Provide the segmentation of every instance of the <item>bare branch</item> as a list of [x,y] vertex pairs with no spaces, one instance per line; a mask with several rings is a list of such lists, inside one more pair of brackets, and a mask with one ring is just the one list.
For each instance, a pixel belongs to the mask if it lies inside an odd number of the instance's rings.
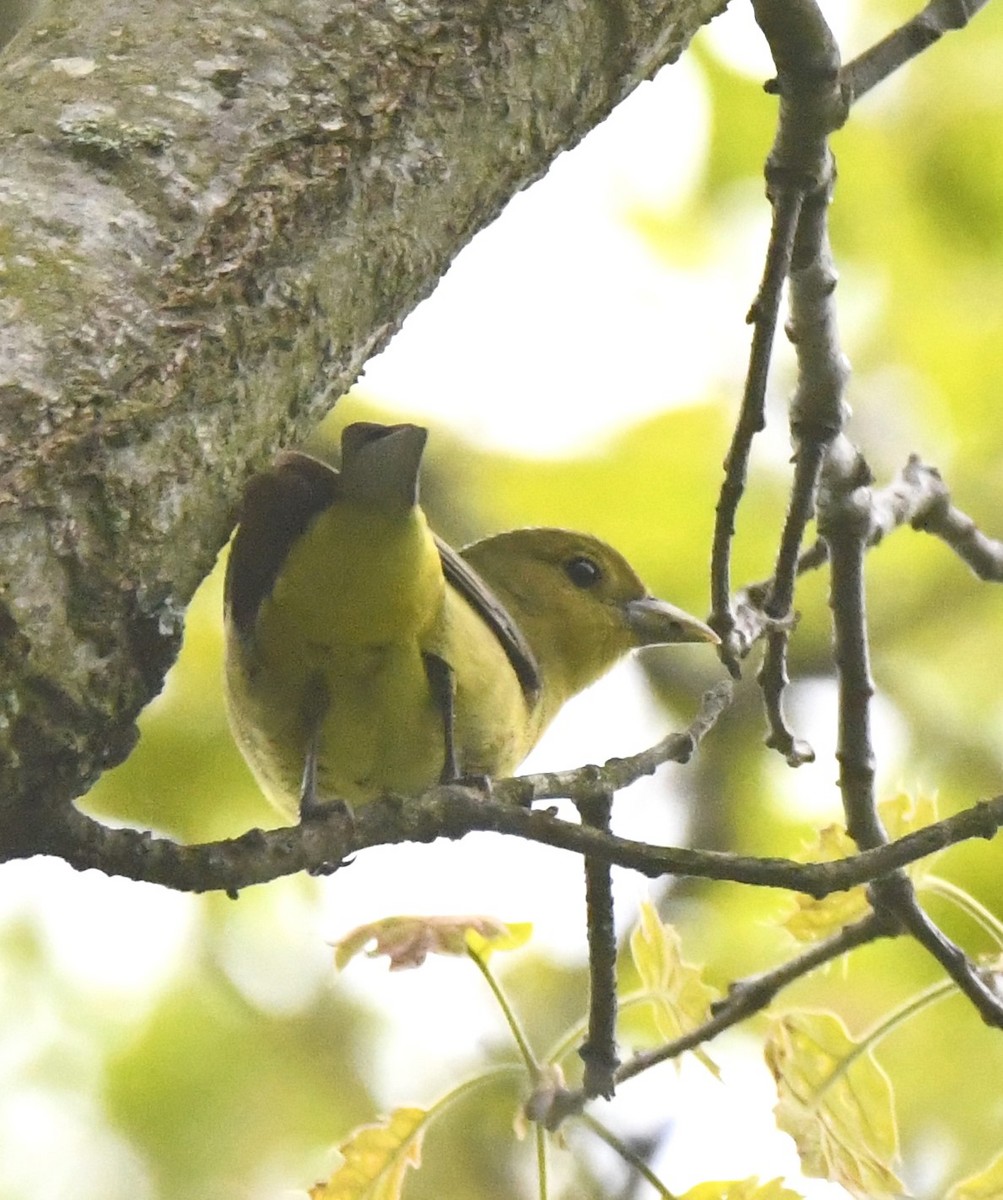
[[875,765],[870,722],[870,702],[875,692],[870,672],[863,572],[864,548],[870,523],[866,489],[855,486],[857,479],[838,473],[836,487],[846,481],[841,493],[834,487],[825,487],[819,502],[819,528],[829,547],[831,574],[830,605],[833,617],[834,657],[839,687],[838,735],[836,757],[840,767],[839,781],[848,832],[863,850],[887,842],[887,836],[878,816],[874,789]]
[[784,754],[790,766],[814,760],[813,750],[789,731],[782,710],[782,694],[787,681],[786,648],[793,617],[792,604],[801,543],[811,515],[823,463],[846,418],[847,407],[843,397],[850,370],[839,346],[834,297],[837,277],[831,254],[827,229],[827,212],[834,180],[829,158],[825,184],[812,194],[803,206],[791,268],[789,337],[796,349],[799,370],[798,384],[791,403],[790,427],[795,447],[795,470],[791,500],[772,582],[765,603],[765,615],[773,622],[783,622],[782,629],[771,628],[760,678],[771,732],[766,744]]
[[[971,518],[950,503],[950,493],[937,468],[923,463],[917,455],[911,455],[899,474],[884,487],[871,489],[870,519],[866,547],[873,548],[896,530],[906,525],[939,538],[954,550],[980,578],[992,582],[1003,582],[1003,543],[982,533]],[[757,640],[774,629],[775,621],[765,613],[767,602],[775,583],[772,578],[748,585],[737,594],[734,604],[736,615],[736,633],[741,639],[742,655],[746,654]],[[798,556],[796,571],[798,576],[825,565],[829,557],[827,543],[820,538]]]
[[739,652],[729,636],[735,626],[731,606],[730,554],[736,513],[744,492],[752,441],[765,425],[765,390],[783,283],[788,273],[795,232],[803,196],[797,188],[783,190],[774,200],[774,217],[763,280],[748,318],[754,325],[750,362],[739,416],[725,462],[725,475],[716,509],[711,570],[712,625],[722,638],[722,659],[733,675],[737,677]]
[[[830,962],[851,950],[885,936],[894,936],[898,930],[880,915],[873,913],[830,938],[811,947],[802,954],[771,970],[733,983],[726,997],[715,1005],[710,1018],[681,1036],[653,1050],[636,1054],[616,1072],[616,1083],[620,1084],[661,1063],[674,1060],[686,1052],[707,1043],[724,1031],[767,1007],[782,989],[820,966]],[[583,1090],[567,1090],[556,1094],[544,1119],[549,1129],[555,1129],[566,1117],[579,1113],[589,1098]]]
[[963,29],[989,0],[932,0],[921,12],[846,65],[842,73],[842,80],[848,102],[853,103],[909,61],[926,50],[948,32]]
[[[820,530],[829,544],[832,576],[831,599],[839,689],[839,737],[837,755],[840,765],[840,783],[848,831],[861,848],[871,848],[887,843],[887,834],[878,816],[874,791],[874,758],[870,727],[870,701],[873,691],[868,658],[863,577],[863,564],[867,535],[872,526],[868,489],[843,476],[846,487],[841,496],[835,492],[820,512]],[[940,964],[988,1024],[1003,1028],[1003,1002],[959,947],[943,934],[921,909],[910,881],[900,872],[873,882],[869,891],[875,909],[893,915]]]
[[921,908],[914,889],[906,876],[897,873],[872,884],[869,893],[876,911],[884,911],[893,916],[942,967],[964,996],[971,1002],[987,1025],[1003,1029],[1003,1001],[987,975],[976,966],[955,943],[944,934]]
[[[40,824],[32,843],[4,841],[0,860],[52,853],[79,870],[91,869],[190,892],[225,891],[234,894],[243,888],[302,871],[321,873],[333,870],[369,846],[408,842],[427,843],[441,837],[458,839],[475,830],[515,836],[631,869],[651,878],[672,876],[702,878],[796,891],[818,897],[866,883],[956,843],[975,838],[993,839],[1003,822],[1003,795],[987,800],[887,844],[846,859],[807,864],[779,857],[745,856],[728,852],[659,846],[623,838],[524,807],[527,778],[535,789],[546,779],[563,785],[548,792],[548,798],[575,795],[573,771],[557,776],[524,777],[496,782],[490,800],[477,790],[456,785],[437,787],[422,797],[405,800],[390,797],[362,807],[353,819],[335,809],[325,819],[268,831],[252,830],[235,839],[187,847],[137,830],[109,828],[71,809],[64,817]],[[582,768],[576,775],[584,795],[594,788],[597,768]]]
[[909,461],[905,470],[925,486],[924,495],[926,503],[917,507],[907,518],[915,528],[939,538],[954,550],[979,578],[991,582],[1003,582],[1003,543],[982,533],[971,518],[950,503],[950,494],[936,468],[925,467],[914,455]]
[[[620,1063],[616,1050],[615,1028],[618,1008],[616,989],[616,942],[611,871],[609,860],[587,855],[584,860],[585,874],[589,972],[590,976],[588,1036],[579,1051],[585,1067],[583,1089],[589,1097],[601,1096],[609,1098],[613,1095],[615,1072]],[[610,833],[613,793],[577,803],[583,825],[606,833]]]
[[[773,206],[773,226],[763,282],[749,317],[756,325],[742,406],[725,466],[725,477],[718,502],[712,558],[712,623],[722,637],[722,658],[733,675],[748,644],[731,607],[729,560],[735,515],[743,493],[752,439],[763,428],[766,381],[783,281],[795,269],[813,282],[817,268],[830,268],[824,236],[824,214],[832,190],[833,168],[827,137],[847,115],[837,83],[840,63],[837,45],[813,0],[754,0],[755,17],[768,41],[779,73],[773,87],[781,96],[777,133],[766,164],[767,192]],[[814,381],[803,379],[791,413],[796,447],[796,476],[771,591],[764,610],[770,624],[770,648],[761,678],[771,727],[770,743],[780,749],[794,765],[811,757],[810,750],[791,736],[782,715],[781,696],[786,680],[786,645],[798,549],[812,511],[815,488],[826,443],[840,429],[841,405],[837,403],[837,422],[829,412],[825,421],[813,422],[811,417],[819,412],[819,402],[809,403]],[[811,325],[802,313],[792,324],[796,343]],[[810,360],[799,352],[802,373]]]

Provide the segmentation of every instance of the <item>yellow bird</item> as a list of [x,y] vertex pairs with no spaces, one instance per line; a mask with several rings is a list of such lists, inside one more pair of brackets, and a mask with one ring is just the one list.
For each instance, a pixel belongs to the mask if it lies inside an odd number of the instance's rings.
[[386,792],[417,795],[435,784],[466,776],[505,776],[515,771],[562,705],[634,648],[662,643],[719,641],[713,631],[699,620],[652,596],[619,552],[591,535],[547,528],[513,530],[474,543],[457,554],[431,532],[418,502],[418,477],[427,431],[419,426],[356,423],[343,430],[341,471],[303,453],[287,452],[249,483],[229,558],[225,588],[227,704],[234,737],[265,794],[292,820],[330,799],[358,806]]

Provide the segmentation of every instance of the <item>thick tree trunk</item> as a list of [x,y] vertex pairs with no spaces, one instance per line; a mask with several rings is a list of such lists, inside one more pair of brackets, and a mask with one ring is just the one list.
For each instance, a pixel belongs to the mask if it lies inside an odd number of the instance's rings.
[[156,691],[176,648],[184,606],[227,535],[242,482],[281,444],[302,435],[433,286],[461,245],[637,84],[680,53],[695,30],[723,5],[717,0],[579,0],[575,2],[292,0],[199,3],[177,0],[67,0],[18,35],[5,54],[0,85],[0,302],[5,330],[0,351],[0,854],[33,844],[48,805],[64,803],[130,750],[136,714]]

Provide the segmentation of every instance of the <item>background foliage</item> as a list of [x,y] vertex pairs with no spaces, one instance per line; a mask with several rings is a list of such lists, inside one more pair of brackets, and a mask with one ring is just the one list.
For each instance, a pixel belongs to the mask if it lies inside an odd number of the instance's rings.
[[[315,880],[289,879],[230,899],[168,896],[142,886],[77,875],[59,864],[8,865],[0,938],[0,1200],[140,1197],[193,1200],[297,1194],[330,1169],[330,1148],[353,1126],[396,1104],[426,1103],[467,1065],[507,1051],[503,1028],[489,1022],[474,1047],[445,1042],[452,1007],[465,1005],[464,963],[441,963],[406,980],[378,975],[382,1008],[368,1006],[350,975],[335,977],[324,939],[346,931]],[[855,368],[851,433],[883,477],[915,451],[943,469],[959,504],[989,532],[1000,535],[1003,359],[1003,8],[990,6],[966,32],[948,39],[864,104],[834,141],[841,171],[833,217],[844,338]],[[655,591],[698,613],[707,608],[705,571],[720,464],[741,380],[719,372],[703,402],[626,428],[599,451],[573,460],[527,460],[466,445],[437,429],[431,443],[424,496],[435,526],[457,543],[504,526],[554,523],[590,529],[619,545]],[[869,557],[870,606],[884,790],[936,794],[942,815],[999,790],[1003,752],[1001,598],[932,539],[902,531]],[[695,844],[791,854],[837,813],[825,580],[805,580],[791,664],[795,721],[815,745],[821,762],[794,775],[762,746],[762,722],[750,668],[738,703],[689,768],[666,783]],[[219,573],[193,603],[182,660],[144,719],[140,748],[87,798],[88,810],[190,840],[216,839],[271,820],[228,738],[220,698]],[[1003,1040],[955,997],[927,1011],[883,1041],[878,1056],[894,1082],[906,1180],[916,1194],[933,1197],[997,1153],[1003,1109]],[[711,105],[712,127],[702,168],[685,201],[667,211],[637,199],[625,214],[636,236],[665,269],[699,276],[733,260],[745,267],[750,232],[764,228],[760,162],[771,138],[775,103],[701,38],[693,54]],[[531,1149],[510,1136],[515,1090],[476,1092],[427,1138],[422,1171],[408,1179],[409,1197],[490,1197],[531,1195]],[[719,987],[790,955],[793,943],[775,924],[785,897],[733,885],[677,884],[660,897],[662,914],[679,927],[687,952]],[[936,977],[934,965],[912,944],[872,946],[845,965],[799,985],[789,1001],[828,1007],[858,1033]],[[544,1044],[580,1016],[584,988],[582,932],[569,929],[564,953],[546,958],[529,946],[503,972],[532,1035]],[[782,515],[785,446],[782,409],[791,365],[782,354],[773,387],[775,427],[764,444],[739,530],[736,579],[768,575]],[[980,844],[952,849],[938,868],[994,912],[1003,910],[997,849]],[[700,656],[651,659],[651,680],[671,711],[685,715],[716,670]],[[631,1195],[615,1163],[570,1152],[559,1159],[570,1196]],[[635,1134],[665,1137],[668,1178],[675,1150],[667,1124],[685,1103],[686,1078],[667,1072],[657,1111],[625,1111]],[[856,45],[909,12],[903,4],[871,4],[852,34]],[[964,919],[938,907],[936,918],[972,952],[990,948]],[[335,409],[335,425],[359,415],[364,401],[356,397]],[[671,389],[673,330],[665,329],[666,388]],[[420,878],[425,848],[411,848],[406,863]],[[743,1173],[770,1176],[771,1165],[750,1158]],[[373,870],[363,857],[338,888]],[[373,982],[377,968],[359,962],[349,969]],[[566,396],[539,396],[540,406],[568,404]],[[716,331],[699,352],[714,360]],[[723,1053],[748,1054],[733,1037]],[[708,1140],[723,1138],[708,1113]],[[755,273],[740,280],[751,298]],[[734,327],[739,309],[718,316]]]

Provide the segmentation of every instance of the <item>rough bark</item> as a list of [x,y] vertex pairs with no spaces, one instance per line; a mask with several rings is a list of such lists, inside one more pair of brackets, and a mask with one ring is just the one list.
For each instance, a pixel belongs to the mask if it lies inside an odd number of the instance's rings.
[[462,244],[643,79],[676,56],[721,0],[582,0],[578,2],[283,0],[191,4],[180,0],[68,0],[7,48],[0,85],[0,308],[5,331],[0,347],[0,842],[11,848],[48,805],[64,803],[131,749],[136,714],[156,691],[175,652],[184,606],[227,536],[243,481],[281,444],[303,435],[434,284]]

